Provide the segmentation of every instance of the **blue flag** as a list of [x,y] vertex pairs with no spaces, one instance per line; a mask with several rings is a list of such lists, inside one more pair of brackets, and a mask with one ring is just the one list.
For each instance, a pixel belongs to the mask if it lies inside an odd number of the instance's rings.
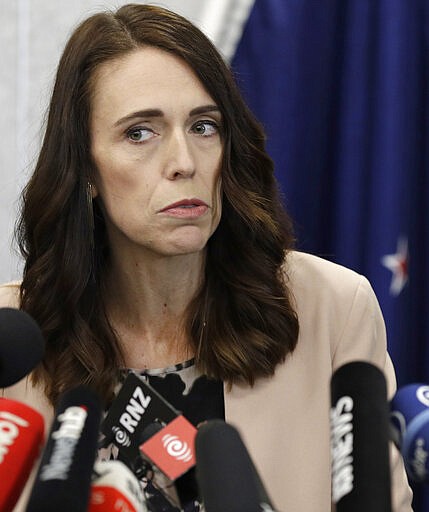
[[[267,134],[267,148],[275,163],[286,206],[295,221],[299,248],[347,266],[365,275],[374,287],[386,321],[389,351],[395,364],[399,386],[411,382],[429,382],[429,3],[425,0],[256,0],[231,66],[247,101],[265,127]],[[415,510],[423,512],[429,510],[429,492],[417,488]]]

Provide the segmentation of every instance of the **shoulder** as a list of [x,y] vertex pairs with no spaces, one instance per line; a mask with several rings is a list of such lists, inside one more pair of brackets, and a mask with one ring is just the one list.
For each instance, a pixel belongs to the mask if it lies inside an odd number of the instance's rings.
[[308,283],[311,283],[312,288],[332,284],[338,285],[338,280],[344,280],[343,284],[351,286],[355,285],[361,281],[363,276],[348,268],[320,257],[311,254],[295,251],[290,251],[287,255],[283,267],[287,278],[293,282],[297,286],[304,286]]
[[312,255],[298,252],[289,252],[285,260],[284,268],[287,284],[296,307],[300,325],[300,339],[306,338],[313,347],[318,343],[329,349],[332,369],[351,360],[367,360],[382,368],[386,367],[386,336],[384,322],[379,304],[371,285],[365,277],[345,267]]
[[15,281],[7,283],[0,285],[0,307],[4,307],[19,308],[20,306],[20,281]]
[[378,303],[373,290],[366,277],[350,269],[343,266],[313,255],[295,251],[287,253],[284,264],[284,273],[287,284],[298,309],[303,314],[314,309],[327,319],[333,316],[336,325],[340,324],[342,319],[346,320],[352,314],[363,313],[373,309],[378,313]]
[[326,302],[330,307],[337,306],[341,309],[350,305],[351,302],[367,301],[378,304],[371,286],[366,277],[350,269],[317,256],[295,251],[287,253],[283,267],[286,283],[299,306],[304,301],[307,309],[312,304],[320,310]]

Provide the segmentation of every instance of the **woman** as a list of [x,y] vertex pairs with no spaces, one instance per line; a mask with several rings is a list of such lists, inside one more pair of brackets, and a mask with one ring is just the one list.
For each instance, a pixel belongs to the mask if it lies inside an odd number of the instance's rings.
[[[329,385],[332,370],[354,359],[366,359],[385,371],[391,395],[395,388],[394,374],[386,348],[384,325],[375,296],[366,280],[351,271],[309,255],[294,252],[291,224],[279,201],[272,163],[264,150],[264,134],[242,100],[227,67],[206,37],[185,19],[161,8],[144,5],[127,5],[112,13],[99,13],[84,21],[71,36],[59,65],[42,149],[33,175],[25,191],[19,233],[25,263],[22,284],[1,287],[0,304],[23,308],[37,320],[48,342],[45,359],[29,378],[6,390],[5,395],[38,406],[50,423],[53,408],[62,392],[84,382],[103,395],[107,409],[122,378],[130,368],[141,373],[166,394],[196,425],[207,418],[222,417],[238,427],[277,509],[316,512],[330,510]],[[400,459],[395,452],[392,467],[395,511],[409,511],[411,498]],[[189,483],[188,497],[196,497]]]

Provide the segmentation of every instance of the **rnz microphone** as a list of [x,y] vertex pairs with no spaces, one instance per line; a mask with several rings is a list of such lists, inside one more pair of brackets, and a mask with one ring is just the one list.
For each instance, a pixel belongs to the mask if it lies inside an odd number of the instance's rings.
[[92,471],[96,455],[101,411],[100,399],[91,391],[84,387],[78,387],[63,394],[57,407],[54,420],[30,496],[27,512],[86,512],[88,506]]
[[429,386],[424,384],[415,383],[403,387],[398,390],[391,402],[391,419],[392,427],[396,433],[398,447],[401,451],[408,476],[415,482],[420,483],[429,483]]
[[2,398],[0,402],[0,508],[1,512],[10,512],[14,507],[25,485],[36,459],[38,457],[44,441],[44,420],[40,413],[22,403]]
[[338,512],[391,512],[391,493],[389,451],[389,416],[385,375],[371,363],[356,361],[344,365],[335,371],[331,380],[331,441],[332,463],[332,498]]
[[209,420],[198,429],[195,441],[196,461],[196,472],[204,507],[207,512],[250,512],[273,511],[272,506],[248,452],[237,430],[232,426],[221,420]]
[[33,318],[24,311],[11,308],[0,308],[0,388],[8,387],[14,384],[31,372],[34,368],[43,358],[45,347],[45,341],[38,325]]
[[95,477],[92,483],[88,512],[110,512],[115,511],[138,512],[147,512],[144,495],[140,483],[128,467],[123,463],[117,460],[110,461],[99,461],[95,463],[94,470]]
[[[141,453],[152,462],[171,480],[175,480],[190,469],[195,463],[193,448],[196,431],[195,427],[155,390],[152,386],[136,375],[131,373],[126,378],[101,425],[101,431],[105,436],[106,442],[112,442],[118,447],[121,460],[137,474],[145,467]],[[144,439],[145,435],[153,426],[162,426],[154,431]]]

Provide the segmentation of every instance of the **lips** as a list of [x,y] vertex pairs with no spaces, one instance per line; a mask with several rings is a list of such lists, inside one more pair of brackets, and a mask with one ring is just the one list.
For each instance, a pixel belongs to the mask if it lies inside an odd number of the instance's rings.
[[205,214],[209,208],[207,204],[203,201],[195,198],[191,199],[184,199],[171,204],[161,209],[159,212],[165,214],[169,216],[181,218],[196,218],[201,216]]
[[162,212],[172,209],[179,208],[189,208],[201,206],[208,206],[206,203],[198,199],[185,199],[181,200],[171,204],[160,210]]

